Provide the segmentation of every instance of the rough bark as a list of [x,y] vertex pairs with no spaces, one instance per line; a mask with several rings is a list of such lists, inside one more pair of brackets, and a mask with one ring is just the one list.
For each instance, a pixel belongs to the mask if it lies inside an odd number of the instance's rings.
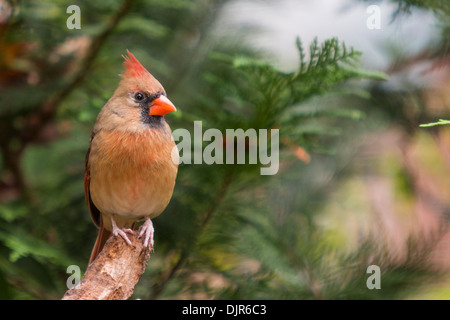
[[143,247],[142,239],[138,239],[136,233],[128,235],[134,247],[130,246],[120,237],[110,237],[102,250],[98,256],[88,267],[84,275],[79,284],[65,293],[62,300],[126,300],[132,295],[135,286],[144,272],[148,263],[150,256],[150,249]]

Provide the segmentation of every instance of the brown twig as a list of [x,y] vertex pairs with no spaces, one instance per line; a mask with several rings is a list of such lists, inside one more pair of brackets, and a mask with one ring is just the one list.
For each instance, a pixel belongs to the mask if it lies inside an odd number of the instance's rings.
[[88,267],[82,279],[78,285],[66,292],[62,300],[126,300],[132,295],[135,286],[146,269],[150,256],[150,249],[147,247],[143,247],[142,240],[134,234],[128,236],[134,246],[130,246],[120,237],[113,237],[109,238],[104,247],[98,256]]

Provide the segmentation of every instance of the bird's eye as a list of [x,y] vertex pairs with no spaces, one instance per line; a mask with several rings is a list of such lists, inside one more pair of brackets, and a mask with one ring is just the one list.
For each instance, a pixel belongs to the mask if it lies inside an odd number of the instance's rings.
[[139,92],[135,94],[135,98],[137,101],[141,101],[144,100],[145,96],[143,93]]

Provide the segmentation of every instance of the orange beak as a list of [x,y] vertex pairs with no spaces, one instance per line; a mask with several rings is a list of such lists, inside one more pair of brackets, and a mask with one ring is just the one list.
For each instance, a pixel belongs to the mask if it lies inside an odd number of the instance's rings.
[[174,105],[168,98],[163,95],[162,95],[157,98],[153,100],[149,110],[149,115],[153,116],[155,115],[159,116],[163,116],[168,113],[175,111],[176,111],[176,109]]

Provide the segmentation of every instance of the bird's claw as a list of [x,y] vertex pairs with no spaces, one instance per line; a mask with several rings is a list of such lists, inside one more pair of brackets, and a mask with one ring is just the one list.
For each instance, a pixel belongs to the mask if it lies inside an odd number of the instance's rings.
[[130,229],[122,229],[116,228],[118,229],[113,230],[113,234],[114,236],[118,236],[118,235],[122,237],[126,243],[134,247],[135,247],[127,236],[126,233],[128,233],[132,234],[134,232]]
[[134,232],[133,230],[128,228],[120,229],[116,224],[114,220],[115,219],[111,219],[112,223],[112,228],[113,228],[112,232],[114,236],[121,236],[127,244],[131,245],[134,249],[135,247],[130,240],[126,234],[126,233],[133,234]]
[[138,238],[144,237],[143,243],[144,247],[148,247],[150,244],[150,250],[153,251],[154,241],[154,230],[152,222],[150,219],[146,219],[146,220],[142,226],[140,227],[139,232]]

